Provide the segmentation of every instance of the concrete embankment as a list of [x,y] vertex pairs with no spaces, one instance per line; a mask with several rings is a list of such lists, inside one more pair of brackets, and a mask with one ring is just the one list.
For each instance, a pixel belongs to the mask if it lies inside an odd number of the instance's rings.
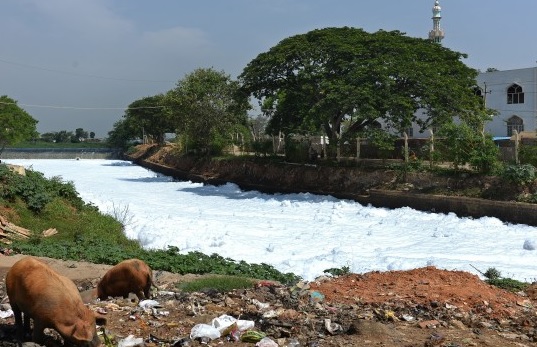
[[[495,217],[507,223],[522,224],[537,226],[537,204],[490,200],[457,196],[451,196],[424,194],[402,191],[379,189],[368,189],[366,194],[356,189],[349,189],[352,183],[342,181],[338,184],[330,186],[325,176],[320,176],[321,168],[302,167],[303,172],[298,172],[299,167],[271,166],[269,170],[266,166],[250,162],[229,161],[225,165],[220,161],[204,161],[203,166],[198,162],[187,160],[174,166],[163,165],[143,157],[126,157],[132,161],[139,165],[160,173],[171,176],[177,179],[218,185],[227,182],[232,182],[245,190],[255,190],[268,193],[287,193],[308,192],[318,194],[330,195],[338,198],[353,200],[365,205],[370,204],[375,207],[394,208],[408,207],[422,211],[440,213],[454,213],[460,217],[470,217],[474,218],[489,217]],[[345,177],[351,177],[351,182],[365,178],[338,170],[326,175]],[[291,184],[282,184],[284,177],[294,176],[298,178]],[[315,172],[315,183],[313,181],[311,172]],[[340,189],[334,188],[340,185]],[[328,190],[322,190],[328,186]]]
[[122,154],[121,150],[112,148],[5,148],[0,154],[0,159],[77,159],[75,158],[84,159],[118,159],[122,158]]

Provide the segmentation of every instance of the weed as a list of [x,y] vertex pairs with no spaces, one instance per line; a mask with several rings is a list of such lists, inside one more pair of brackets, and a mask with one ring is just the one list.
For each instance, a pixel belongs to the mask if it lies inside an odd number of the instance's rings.
[[484,274],[485,277],[490,280],[495,280],[500,278],[501,276],[501,272],[495,268],[488,268]]
[[509,278],[503,278],[500,271],[495,268],[488,268],[484,273],[480,273],[487,278],[485,282],[491,285],[513,292],[517,292],[525,290],[530,284]]
[[350,267],[348,266],[343,266],[340,268],[330,268],[323,271],[325,273],[331,274],[333,276],[340,276],[350,274]]
[[124,228],[132,223],[134,216],[131,214],[128,203],[127,205],[119,205],[121,204],[116,205],[113,201],[111,210],[108,211],[108,214],[112,216],[115,220],[119,221]]
[[516,280],[508,278],[497,278],[495,279],[490,279],[486,280],[487,283],[494,286],[513,292],[517,292],[525,290],[529,285],[528,283],[523,282]]
[[199,292],[216,291],[222,293],[228,292],[237,289],[241,289],[250,288],[254,285],[255,281],[249,278],[234,276],[210,276],[197,279],[192,281],[181,283],[176,287],[181,290],[187,292]]
[[528,184],[532,182],[537,178],[537,174],[536,169],[533,165],[529,164],[525,164],[521,165],[509,165],[505,167],[503,172],[501,175],[504,179],[517,184]]

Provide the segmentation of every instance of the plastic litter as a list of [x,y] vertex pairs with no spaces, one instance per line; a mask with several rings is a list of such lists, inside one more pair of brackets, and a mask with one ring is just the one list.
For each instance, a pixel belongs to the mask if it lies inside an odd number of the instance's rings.
[[127,347],[144,346],[144,343],[143,338],[135,338],[134,335],[129,335],[128,337],[119,341],[118,346],[119,347]]
[[193,340],[188,337],[184,337],[186,338],[182,338],[176,341],[172,344],[172,347],[189,347],[193,345]]
[[260,310],[265,310],[269,308],[270,306],[270,304],[269,303],[265,303],[261,302],[256,299],[252,299],[251,302]]
[[13,311],[10,309],[4,311],[0,311],[0,318],[6,318],[10,317],[14,315]]
[[265,337],[258,342],[257,342],[255,346],[260,347],[278,347],[278,344],[274,341],[268,337]]
[[319,303],[323,301],[324,299],[324,295],[321,293],[317,291],[312,291],[310,294],[310,299],[311,303]]
[[213,327],[214,327],[220,331],[220,333],[224,332],[227,328],[234,324],[236,324],[238,330],[243,331],[251,329],[254,327],[254,321],[248,320],[238,320],[232,316],[226,315],[222,315],[218,317],[213,319],[211,323]]
[[204,338],[208,338],[212,340],[215,339],[220,338],[221,334],[219,330],[213,326],[212,325],[204,324],[197,324],[191,329],[190,338],[193,339]]
[[255,324],[254,321],[248,320],[237,320],[237,326],[240,332],[241,331],[245,331],[251,329],[253,329]]
[[157,301],[153,300],[143,300],[139,302],[139,306],[145,309],[162,307],[160,305]]
[[287,340],[287,347],[298,347],[300,346],[300,342],[295,338],[291,338]]
[[222,315],[218,317],[213,319],[211,323],[213,327],[217,329],[221,332],[222,332],[237,321],[237,319],[231,316],[227,315]]
[[342,330],[342,326],[341,325],[336,323],[332,323],[330,319],[325,319],[325,327],[328,332],[333,335],[334,334],[337,332]]

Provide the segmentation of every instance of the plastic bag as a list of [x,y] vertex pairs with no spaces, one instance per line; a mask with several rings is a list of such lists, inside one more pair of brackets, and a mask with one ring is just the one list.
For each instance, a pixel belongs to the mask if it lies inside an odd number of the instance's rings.
[[237,326],[239,330],[240,331],[244,331],[248,330],[253,329],[255,324],[254,321],[248,320],[237,320]]
[[134,335],[129,335],[128,337],[124,339],[119,341],[118,346],[119,347],[128,347],[143,346],[144,344],[143,338],[135,338]]
[[205,324],[197,324],[191,329],[190,338],[192,339],[203,338],[205,337],[211,339],[211,340],[215,339],[220,338],[221,335],[219,330],[211,325]]
[[258,342],[257,342],[255,346],[260,347],[278,347],[278,344],[274,341],[268,337],[265,337]]
[[238,320],[232,316],[226,315],[222,315],[212,320],[212,326],[219,330],[221,333],[227,329],[227,328],[236,323],[238,331],[245,331],[254,328],[254,321],[248,320]]
[[227,315],[222,315],[218,317],[213,319],[211,323],[213,327],[217,329],[222,333],[228,327],[235,323],[237,319],[231,316]]
[[143,300],[139,302],[139,306],[145,309],[162,307],[160,305],[157,301],[153,300]]

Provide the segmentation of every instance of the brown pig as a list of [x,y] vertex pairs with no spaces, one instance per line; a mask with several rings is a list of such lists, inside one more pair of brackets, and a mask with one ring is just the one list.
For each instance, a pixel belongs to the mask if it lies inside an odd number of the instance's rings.
[[121,262],[109,269],[98,283],[97,288],[97,297],[102,300],[105,300],[109,297],[128,297],[129,293],[135,293],[140,300],[149,298],[150,290],[153,285],[152,275],[152,271],[146,263],[138,259],[129,259]]
[[65,342],[69,342],[75,345],[93,347],[99,346],[101,342],[97,334],[96,323],[104,324],[106,320],[100,317],[84,305],[77,288],[70,279],[57,273],[49,266],[33,257],[28,256],[16,262],[6,274],[6,289],[10,304],[14,313],[18,339],[22,342],[26,331],[30,330],[30,318],[33,319],[33,328],[32,341],[43,345],[45,327],[55,329],[63,338]]

